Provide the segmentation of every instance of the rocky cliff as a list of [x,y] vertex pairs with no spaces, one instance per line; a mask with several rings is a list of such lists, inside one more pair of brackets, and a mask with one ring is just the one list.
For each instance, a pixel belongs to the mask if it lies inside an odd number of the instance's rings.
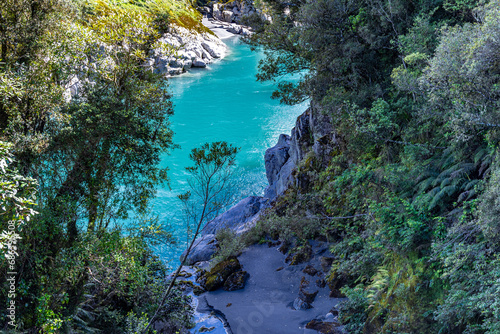
[[291,186],[300,187],[304,181],[298,176],[297,169],[300,163],[310,154],[314,154],[316,160],[325,166],[331,158],[331,154],[336,142],[335,133],[329,117],[322,112],[318,107],[311,105],[306,111],[297,118],[295,126],[291,131],[290,135],[281,134],[275,147],[268,149],[265,154],[265,166],[269,185],[266,190],[263,197],[253,196],[245,198],[206,225],[202,232],[202,236],[191,252],[187,260],[189,265],[202,261],[208,261],[216,251],[217,243],[215,237],[218,231],[224,228],[230,228],[238,234],[242,233],[255,225],[265,209]]
[[277,143],[274,147],[268,149],[265,154],[266,173],[269,185],[263,196],[272,200],[281,195],[292,185],[298,186],[300,180],[295,177],[298,164],[304,159],[309,152],[314,153],[316,159],[326,166],[330,158],[332,150],[336,141],[335,133],[331,124],[329,116],[326,115],[316,106],[311,105],[305,112],[298,117],[295,126],[292,130],[290,135],[281,134]]

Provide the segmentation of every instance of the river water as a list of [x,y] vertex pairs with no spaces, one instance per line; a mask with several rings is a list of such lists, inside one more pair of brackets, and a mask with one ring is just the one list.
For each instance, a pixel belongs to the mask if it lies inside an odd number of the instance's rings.
[[270,98],[271,94],[275,87],[272,83],[260,83],[256,81],[257,65],[263,54],[257,52],[253,52],[235,37],[223,40],[229,46],[229,54],[225,58],[210,65],[205,69],[192,69],[189,73],[169,79],[169,84],[173,97],[175,114],[171,119],[175,143],[181,146],[162,158],[162,167],[169,167],[170,189],[166,187],[159,190],[152,207],[152,214],[159,217],[160,222],[169,226],[177,241],[176,246],[161,246],[155,251],[171,266],[177,265],[179,256],[186,246],[186,228],[183,218],[182,205],[176,196],[190,190],[187,181],[188,175],[184,168],[191,165],[189,157],[190,150],[206,142],[225,141],[241,148],[236,160],[236,197],[240,199],[251,195],[262,195],[267,183],[265,172],[264,155],[266,149],[276,144],[280,133],[289,133],[297,118],[306,108],[306,104],[294,106],[285,106]]

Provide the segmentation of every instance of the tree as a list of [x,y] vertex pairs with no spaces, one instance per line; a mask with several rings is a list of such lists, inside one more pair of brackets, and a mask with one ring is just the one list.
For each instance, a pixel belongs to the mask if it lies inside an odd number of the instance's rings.
[[6,255],[9,251],[8,243],[20,237],[18,233],[22,228],[24,223],[29,222],[37,212],[32,208],[35,204],[36,184],[36,180],[30,178],[22,177],[17,170],[13,170],[11,166],[13,162],[12,155],[10,151],[12,148],[12,144],[0,141],[0,229],[0,251],[7,247]]
[[188,216],[196,221],[196,228],[188,247],[182,258],[181,262],[174,274],[157,310],[149,322],[149,326],[142,333],[146,333],[148,329],[156,319],[158,313],[165,303],[170,294],[178,276],[190,253],[202,228],[218,210],[228,204],[227,190],[231,177],[236,155],[239,149],[225,142],[204,143],[200,148],[195,148],[191,151],[190,158],[195,165],[185,169],[191,174],[190,186],[192,191],[179,196],[180,200],[188,207],[193,194],[201,205],[200,213],[188,209]]

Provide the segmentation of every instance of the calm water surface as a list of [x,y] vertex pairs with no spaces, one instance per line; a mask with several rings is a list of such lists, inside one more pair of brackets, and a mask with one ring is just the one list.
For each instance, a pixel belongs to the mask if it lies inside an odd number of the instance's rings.
[[212,64],[206,69],[194,69],[189,73],[169,80],[170,90],[173,94],[173,98],[175,114],[172,118],[172,127],[175,133],[174,142],[182,147],[162,158],[162,167],[168,166],[170,170],[171,189],[160,189],[153,204],[152,213],[160,218],[160,222],[169,225],[178,242],[176,246],[164,246],[157,249],[159,255],[173,267],[186,245],[185,226],[182,217],[182,206],[176,196],[189,190],[187,182],[188,175],[183,168],[191,165],[189,157],[190,150],[206,142],[225,141],[241,148],[236,160],[237,197],[242,198],[252,195],[262,195],[267,183],[265,174],[264,155],[266,149],[276,144],[279,134],[284,133],[288,134],[295,123],[296,117],[306,109],[306,104],[291,107],[280,105],[278,101],[269,99],[275,87],[269,83],[258,83],[255,78],[258,62],[262,55],[251,51],[247,46],[240,43],[236,37],[224,40],[230,49],[230,54],[225,58]]

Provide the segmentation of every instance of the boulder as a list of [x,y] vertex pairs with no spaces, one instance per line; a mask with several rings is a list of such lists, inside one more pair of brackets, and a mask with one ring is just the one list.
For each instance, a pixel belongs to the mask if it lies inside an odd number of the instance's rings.
[[344,332],[338,327],[341,325],[336,322],[326,322],[319,320],[315,319],[306,324],[306,328],[318,331],[319,333],[326,334],[341,334]]
[[217,43],[206,42],[202,42],[201,44],[204,49],[209,53],[211,57],[217,58],[221,58],[224,54],[225,50],[224,47],[221,46],[216,44]]
[[157,57],[155,60],[155,68],[154,72],[160,74],[164,74],[168,72],[168,68],[169,60],[167,57]]
[[334,261],[334,258],[332,257],[328,257],[322,256],[320,259],[320,264],[323,271],[323,272],[327,273],[329,272]]
[[285,262],[290,263],[290,265],[296,265],[309,261],[312,257],[312,250],[311,245],[307,244],[302,247],[301,247],[295,252],[290,253],[287,257],[286,256]]
[[203,68],[207,66],[206,62],[204,60],[197,58],[192,62],[192,67],[199,67]]
[[311,308],[313,307],[309,304],[305,302],[299,298],[296,298],[293,303],[293,309],[298,310],[306,310]]
[[251,31],[249,29],[243,28],[242,29],[240,33],[241,35],[246,36],[251,35]]
[[308,291],[309,281],[306,280],[305,277],[302,277],[299,289],[299,297],[294,300],[293,305],[294,309],[299,310],[303,310],[312,308],[312,305],[311,305],[314,301],[319,291],[317,290],[314,292]]
[[227,211],[223,213],[208,223],[205,227],[202,233],[205,234],[216,234],[217,231],[224,228],[231,228],[237,232],[241,232],[246,228],[249,223],[254,222],[260,213],[260,211],[268,206],[268,199],[256,196],[251,196],[243,199]]
[[169,67],[168,72],[168,74],[172,76],[173,75],[178,75],[182,73],[183,72],[183,68],[181,66],[180,68],[176,67],[172,68],[173,67]]
[[304,288],[300,288],[299,293],[299,298],[305,302],[309,304],[312,304],[314,301],[319,291],[317,290],[314,292],[307,291],[305,287]]
[[280,170],[290,157],[289,153],[290,145],[290,136],[283,134],[281,134],[276,145],[266,150],[264,158],[265,158],[265,162],[266,174],[269,184],[272,185],[276,183]]
[[223,286],[228,277],[232,274],[236,272],[241,271],[241,265],[236,257],[232,257],[228,259],[219,263],[213,267],[210,271],[205,273],[201,275],[198,281],[207,291],[213,291]]
[[317,268],[316,270],[312,265],[307,265],[303,270],[302,272],[311,276],[315,276],[318,272]]
[[239,25],[233,24],[226,30],[234,34],[239,34],[241,33],[243,28]]
[[231,11],[226,10],[222,11],[222,20],[229,23],[233,22],[234,18],[234,13]]
[[183,68],[186,69],[188,69],[192,67],[193,63],[194,62],[190,59],[185,59],[187,60],[184,60],[183,64]]
[[244,288],[246,281],[248,277],[248,273],[245,271],[239,271],[232,274],[228,277],[224,283],[223,289],[226,291],[232,291],[242,289]]
[[[196,240],[194,246],[191,250],[188,256],[186,261],[186,265],[192,265],[198,262],[210,260],[212,256],[216,250],[216,242],[214,234],[207,234]],[[186,251],[181,255],[181,261],[185,255]]]
[[181,59],[175,58],[173,57],[169,59],[169,67],[174,68],[182,68],[183,66],[183,60]]
[[213,17],[217,19],[217,20],[221,20],[223,19],[222,10],[223,12],[222,6],[221,4],[215,3],[212,7],[212,13]]

